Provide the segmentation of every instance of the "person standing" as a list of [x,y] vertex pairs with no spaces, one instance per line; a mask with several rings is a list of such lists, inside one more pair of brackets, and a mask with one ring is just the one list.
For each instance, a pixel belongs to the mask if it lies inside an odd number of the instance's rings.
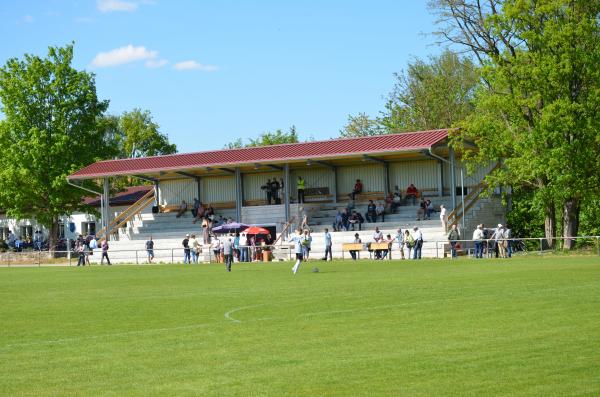
[[304,200],[305,182],[304,179],[300,176],[298,176],[297,183],[297,189],[298,203],[302,203],[306,202]]
[[264,191],[265,189],[267,200],[267,204],[270,205],[272,204],[272,196],[271,183],[271,179],[268,179],[266,183],[261,187]]
[[107,262],[107,265],[111,265],[110,259],[109,259],[108,255],[109,245],[106,239],[104,237],[101,242],[101,249],[102,253],[101,260],[101,265],[103,265],[104,258]]
[[275,178],[274,177],[270,185],[271,193],[274,205],[282,204],[279,197],[279,193],[280,185],[277,179]]
[[191,249],[191,262],[193,263],[197,263],[200,244],[195,234],[192,234],[190,239],[188,243]]
[[184,264],[189,264],[190,262],[190,254],[189,239],[190,235],[186,233],[185,237],[182,242],[182,245],[184,249]]
[[311,248],[312,238],[310,235],[310,231],[307,229],[305,229],[302,243],[303,251],[302,250],[303,256],[303,260],[308,262],[310,253]]
[[332,261],[332,239],[328,229],[326,227],[324,231],[325,247],[325,255],[323,259],[324,260]]
[[474,240],[475,250],[475,258],[483,258],[483,246],[484,234],[482,229],[482,225],[480,224],[481,225],[477,225],[477,227],[473,233],[473,235],[472,239]]
[[410,233],[408,229],[406,229],[404,233],[404,244],[407,250],[407,251],[406,259],[412,259],[411,252],[413,250],[414,246],[415,243],[414,238]]
[[292,237],[289,241],[294,244],[294,249],[296,256],[296,262],[292,269],[294,275],[296,274],[303,259],[303,247],[302,243],[303,239],[302,230],[297,228],[296,235]]
[[451,256],[453,259],[457,257],[456,245],[460,239],[460,234],[457,228],[457,224],[453,224],[451,228],[451,231],[449,232],[447,237],[450,243],[451,247]]
[[241,247],[241,262],[249,262],[249,245],[250,243],[249,238],[245,233],[241,235],[241,239],[243,243]]
[[154,259],[154,244],[152,236],[151,237],[150,235],[149,240],[146,241],[145,245],[147,253],[148,259],[148,263],[151,264],[153,259]]
[[401,229],[402,228],[398,228],[396,238],[394,238],[398,241],[400,254],[401,255],[401,259],[405,259],[404,252],[404,235]]
[[85,266],[85,258],[84,245],[82,240],[78,239],[76,244],[75,251],[78,255],[78,259],[77,266]]
[[367,208],[366,218],[367,222],[375,222],[377,221],[377,217],[376,206],[373,201],[374,200],[369,200],[369,202]]
[[419,229],[419,228],[415,226],[413,230],[414,230],[414,248],[413,259],[421,259],[421,254],[423,242],[423,238],[422,233]]
[[444,205],[440,205],[440,220],[445,234],[447,231],[447,211]]
[[232,239],[233,238],[230,237],[226,238],[223,244],[223,251],[224,259],[227,271],[231,273],[231,268],[233,260],[233,244]]
[[[383,233],[380,231],[378,227],[376,227],[373,235],[373,239],[375,243],[382,243],[384,239]],[[375,260],[382,259],[382,250],[376,248],[375,253]]]
[[234,236],[233,243],[233,247],[234,259],[237,259],[238,262],[241,262],[241,257],[240,240],[240,236],[239,232],[236,232]]
[[512,232],[508,225],[505,225],[504,230],[504,236],[506,248],[506,256],[509,258],[513,257],[512,256]]
[[214,236],[213,236],[211,244],[211,248],[215,257],[215,259],[217,263],[221,262],[221,242],[218,237]]

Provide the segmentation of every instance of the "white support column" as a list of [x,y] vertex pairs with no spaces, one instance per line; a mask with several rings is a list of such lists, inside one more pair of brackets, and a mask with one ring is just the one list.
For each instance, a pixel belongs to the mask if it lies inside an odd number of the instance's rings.
[[289,222],[290,218],[290,173],[289,164],[285,164],[284,167],[284,191],[285,197],[284,201],[285,213],[285,219],[286,223]]
[[104,202],[103,208],[104,212],[102,215],[102,225],[105,229],[106,239],[109,240],[110,236],[110,230],[108,230],[108,226],[110,222],[110,208],[109,204],[110,194],[109,178],[105,177],[103,181],[103,192],[102,199]]
[[438,196],[441,197],[443,196],[444,187],[443,168],[443,163],[440,159],[440,161],[438,161]]

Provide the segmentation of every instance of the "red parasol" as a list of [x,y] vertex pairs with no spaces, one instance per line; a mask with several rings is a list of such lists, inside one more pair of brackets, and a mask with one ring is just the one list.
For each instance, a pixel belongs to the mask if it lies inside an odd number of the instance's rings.
[[255,226],[251,226],[244,230],[244,234],[245,233],[249,235],[256,235],[261,234],[265,235],[270,234],[270,231],[264,228]]

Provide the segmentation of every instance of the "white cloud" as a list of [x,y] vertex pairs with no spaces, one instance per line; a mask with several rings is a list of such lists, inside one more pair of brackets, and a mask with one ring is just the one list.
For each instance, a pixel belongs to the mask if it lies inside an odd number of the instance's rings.
[[124,11],[125,12],[131,12],[136,10],[142,4],[155,4],[154,0],[97,0],[97,9],[103,13]]
[[168,65],[168,60],[164,59],[150,59],[146,61],[145,65],[149,68],[159,68],[165,66],[167,63]]
[[189,61],[184,61],[177,63],[173,66],[174,69],[179,71],[192,70],[198,70],[206,72],[210,72],[217,71],[218,67],[214,65],[207,65],[201,64],[193,60],[187,60]]
[[[111,67],[143,60],[150,61],[154,61],[158,56],[158,52],[148,50],[143,46],[134,47],[132,44],[126,46],[111,50],[107,52],[101,52],[96,55],[91,64],[94,67]],[[161,62],[160,60],[155,62]]]

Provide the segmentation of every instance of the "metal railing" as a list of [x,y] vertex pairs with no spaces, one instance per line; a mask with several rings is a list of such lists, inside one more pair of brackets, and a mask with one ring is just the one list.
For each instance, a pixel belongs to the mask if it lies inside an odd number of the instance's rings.
[[[30,266],[77,266],[80,254],[73,251],[54,251],[54,255],[46,251],[27,251],[19,252],[7,251],[0,254],[0,267]],[[184,251],[182,247],[174,248],[153,249],[153,258],[150,262],[148,250],[144,249],[124,250],[108,250],[108,256],[111,264],[134,264],[138,265],[149,264],[184,264]],[[236,256],[236,261],[240,261],[242,257],[242,251],[247,249],[247,262],[260,262],[284,260],[291,260],[293,255],[291,247],[286,245],[275,245],[265,246],[240,246],[240,254]],[[217,257],[210,246],[203,246],[201,252],[195,255],[190,252],[190,260],[197,259],[191,263],[214,263],[223,261],[222,252]],[[82,254],[86,265],[100,265],[103,252],[99,250],[95,250],[92,254]],[[270,253],[265,256],[265,252]],[[105,259],[104,264],[108,264]]]
[[[494,240],[490,239],[481,240],[483,247],[483,253],[484,257],[497,257],[499,254],[498,243],[504,243],[511,255],[517,255],[557,253],[578,252],[585,249],[589,252],[600,256],[600,236],[579,236],[575,237],[560,237],[548,238],[544,237],[534,238],[515,238]],[[435,241],[436,258],[444,258],[451,250],[449,240]],[[475,248],[475,240],[464,240],[454,240],[460,244],[459,253],[473,256]],[[574,241],[574,250],[568,250],[564,248],[565,241]],[[549,240],[555,242],[552,245],[548,243]]]

